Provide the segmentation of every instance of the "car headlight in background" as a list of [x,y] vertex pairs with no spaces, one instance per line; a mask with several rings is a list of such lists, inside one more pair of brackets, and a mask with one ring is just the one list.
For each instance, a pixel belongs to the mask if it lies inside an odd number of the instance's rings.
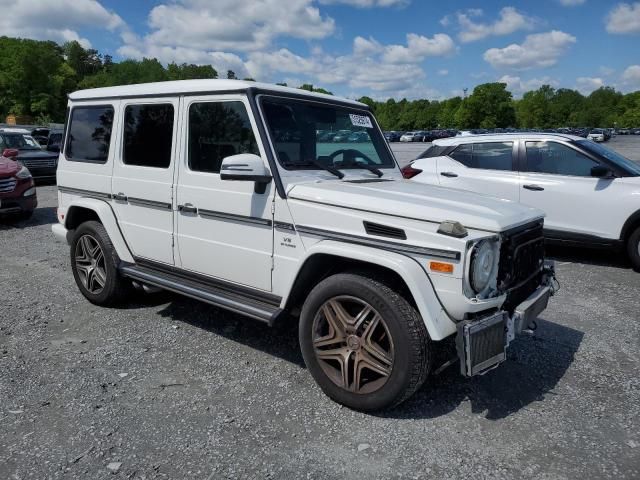
[[15,174],[16,178],[23,179],[29,178],[31,177],[31,173],[30,172],[27,168],[26,166],[22,165],[20,170]]
[[486,239],[477,243],[473,248],[471,255],[471,261],[469,273],[469,282],[471,287],[480,299],[489,297],[496,287],[499,259],[499,251],[498,247],[499,243],[493,239]]
[[23,196],[26,197],[34,195],[36,193],[36,189],[35,187],[31,187],[23,193]]

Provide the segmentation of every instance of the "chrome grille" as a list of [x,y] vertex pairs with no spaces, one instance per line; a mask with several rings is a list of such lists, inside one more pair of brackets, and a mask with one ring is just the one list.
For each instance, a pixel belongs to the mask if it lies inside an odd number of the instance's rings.
[[10,192],[14,190],[17,183],[16,179],[10,178],[8,179],[0,179],[0,193]]
[[56,168],[57,158],[52,157],[50,158],[24,159],[20,159],[20,162],[24,164],[27,168],[32,169],[32,168],[36,169],[41,168]]

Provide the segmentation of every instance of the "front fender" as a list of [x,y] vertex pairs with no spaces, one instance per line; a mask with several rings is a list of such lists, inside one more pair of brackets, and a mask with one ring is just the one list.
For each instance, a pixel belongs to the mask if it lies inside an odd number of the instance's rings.
[[74,198],[65,205],[66,209],[64,221],[64,226],[68,231],[76,227],[73,225],[74,213],[82,209],[86,209],[95,212],[101,222],[107,231],[110,239],[120,259],[125,262],[134,263],[134,259],[128,247],[120,229],[115,215],[110,204],[104,200],[93,198],[80,197]]
[[398,274],[406,284],[415,302],[424,322],[431,339],[437,341],[456,333],[456,325],[449,317],[440,303],[425,272],[416,260],[403,254],[359,245],[346,244],[330,240],[323,240],[316,243],[306,250],[304,257],[300,259],[299,267],[290,284],[285,290],[287,294],[282,303],[286,305],[298,275],[308,260],[315,255],[322,254],[358,261],[390,269]]

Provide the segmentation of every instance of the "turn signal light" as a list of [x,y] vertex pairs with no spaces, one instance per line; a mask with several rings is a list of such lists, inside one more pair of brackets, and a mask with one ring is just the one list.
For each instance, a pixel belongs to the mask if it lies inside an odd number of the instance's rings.
[[405,179],[410,179],[419,174],[423,172],[422,171],[421,169],[414,168],[411,164],[409,164],[402,168],[401,171],[402,174]]
[[435,272],[444,273],[453,273],[454,269],[454,268],[453,264],[443,262],[431,261],[429,265],[430,265],[430,270]]

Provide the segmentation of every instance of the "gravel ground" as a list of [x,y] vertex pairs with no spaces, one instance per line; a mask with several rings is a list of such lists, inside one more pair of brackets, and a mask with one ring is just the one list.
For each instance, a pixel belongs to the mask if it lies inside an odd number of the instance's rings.
[[466,380],[457,375],[455,367],[429,379],[426,385],[404,405],[380,415],[368,415],[341,408],[323,395],[305,369],[297,344],[295,324],[274,329],[197,302],[165,293],[139,297],[125,309],[105,309],[92,306],[77,291],[69,266],[68,247],[55,241],[49,227],[55,220],[55,186],[40,186],[38,210],[30,221],[0,228],[0,479],[117,478],[285,478],[289,479],[380,478],[640,478],[640,322],[640,278],[618,254],[574,249],[552,249],[562,289],[542,316],[536,334],[519,338],[511,348],[508,363],[484,376]]

